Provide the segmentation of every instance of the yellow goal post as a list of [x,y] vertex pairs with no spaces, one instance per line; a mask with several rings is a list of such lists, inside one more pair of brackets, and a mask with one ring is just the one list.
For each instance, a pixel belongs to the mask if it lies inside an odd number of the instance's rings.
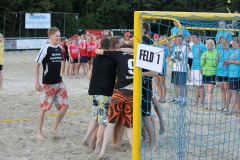
[[[142,20],[151,20],[149,19],[156,20],[161,19],[175,21],[179,24],[179,31],[176,35],[170,36],[166,39],[160,42],[159,43],[170,39],[174,37],[180,32],[181,28],[181,27],[184,28],[194,30],[201,30],[224,31],[237,31],[239,32],[240,30],[236,29],[222,29],[199,27],[191,27],[191,26],[182,27],[179,21],[174,17],[190,17],[196,20],[200,17],[206,18],[210,18],[214,20],[221,20],[221,17],[230,21],[235,20],[240,20],[240,14],[221,13],[191,12],[179,12],[157,11],[135,11],[134,14],[134,65],[133,96],[133,138],[132,159],[135,160],[140,160],[141,156],[140,154],[141,138],[141,107],[140,109],[141,101],[141,69],[137,67],[136,66],[136,59],[138,43],[142,43],[142,29],[141,31]],[[154,45],[158,44],[158,43],[154,44]]]

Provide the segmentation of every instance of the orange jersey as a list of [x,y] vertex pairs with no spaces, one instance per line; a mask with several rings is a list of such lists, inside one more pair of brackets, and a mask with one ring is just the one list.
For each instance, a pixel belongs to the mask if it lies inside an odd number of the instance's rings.
[[86,44],[86,43],[85,39],[84,41],[81,41],[80,46],[80,47],[84,48],[85,46],[85,50],[81,49],[80,48],[80,52],[81,56],[88,56]]

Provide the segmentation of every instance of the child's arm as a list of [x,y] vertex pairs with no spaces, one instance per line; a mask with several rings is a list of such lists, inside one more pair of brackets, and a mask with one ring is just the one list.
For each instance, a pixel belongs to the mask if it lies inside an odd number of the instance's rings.
[[39,69],[40,63],[36,62],[35,65],[35,88],[38,92],[39,91],[41,90],[41,86],[39,82]]
[[89,80],[91,80],[92,72],[92,68],[91,68],[88,73],[87,76]]
[[95,52],[97,55],[103,55],[104,50],[102,49],[96,49]]

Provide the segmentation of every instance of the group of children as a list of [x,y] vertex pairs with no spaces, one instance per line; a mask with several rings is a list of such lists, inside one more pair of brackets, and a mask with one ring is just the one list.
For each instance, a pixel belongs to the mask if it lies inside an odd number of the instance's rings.
[[[179,31],[178,23],[174,22],[175,27],[173,27],[171,35],[177,34],[169,43],[164,42],[159,44],[158,47],[163,48],[165,52],[165,60],[172,64],[172,70],[171,81],[174,85],[175,93],[176,98],[171,101],[173,102],[182,104],[186,104],[187,99],[190,99],[192,106],[197,106],[204,107],[204,103],[206,105],[205,109],[212,110],[213,91],[217,81],[222,95],[222,101],[216,103],[219,111],[224,111],[228,116],[236,113],[235,107],[238,103],[238,114],[240,117],[240,99],[239,95],[240,85],[240,70],[239,39],[238,37],[232,38],[232,33],[229,31],[217,31],[215,40],[216,40],[217,47],[215,49],[215,43],[211,38],[207,39],[202,39],[199,31],[195,31],[190,35],[187,29],[182,29]],[[156,84],[158,93],[160,97],[159,101],[164,103],[166,95],[165,74],[166,65],[164,65],[163,72],[156,76]],[[188,79],[188,72],[190,72],[191,77],[189,80],[194,87],[194,99],[188,98],[187,97],[187,88],[186,83]],[[165,37],[159,37],[156,33],[153,37],[155,43],[158,43],[165,39]],[[226,25],[224,21],[219,21],[219,29],[225,29]],[[232,97],[232,107],[230,107],[230,101]],[[206,93],[206,102],[203,101]],[[205,45],[202,41],[206,41]]]
[[[66,75],[72,78],[73,75],[75,75],[75,78],[78,78],[79,71],[81,66],[82,66],[82,71],[85,76],[92,67],[93,61],[93,57],[95,57],[96,56],[95,51],[100,45],[101,39],[97,40],[97,36],[93,36],[91,41],[91,37],[86,37],[86,35],[82,34],[81,37],[75,34],[75,35],[67,37],[67,41],[63,38],[62,37],[61,42],[60,47],[61,45],[63,52],[62,57],[62,62],[61,75],[64,76],[65,74],[65,69],[66,71]],[[65,66],[67,62],[67,67],[65,67]]]

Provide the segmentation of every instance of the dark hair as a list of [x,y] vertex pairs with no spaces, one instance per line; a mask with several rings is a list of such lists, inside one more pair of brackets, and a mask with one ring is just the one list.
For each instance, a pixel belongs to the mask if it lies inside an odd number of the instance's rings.
[[183,36],[182,35],[178,35],[177,37],[181,37],[183,40]]
[[103,38],[101,41],[101,47],[102,49],[106,49],[109,50],[111,45],[111,42],[109,38]]
[[68,34],[70,35],[67,34],[66,37],[67,39],[72,38],[72,35]]
[[65,40],[65,38],[61,38],[61,42]]
[[145,32],[149,32],[150,31],[149,26],[149,24],[145,21],[143,21],[142,25],[142,29],[145,29]]
[[111,38],[111,48],[114,49],[115,47],[119,42],[119,40],[122,38],[119,36],[114,36],[112,37]]
[[133,45],[125,44],[124,44],[119,48],[133,48]]
[[196,31],[194,31],[193,34],[193,36],[200,37],[200,33]]

